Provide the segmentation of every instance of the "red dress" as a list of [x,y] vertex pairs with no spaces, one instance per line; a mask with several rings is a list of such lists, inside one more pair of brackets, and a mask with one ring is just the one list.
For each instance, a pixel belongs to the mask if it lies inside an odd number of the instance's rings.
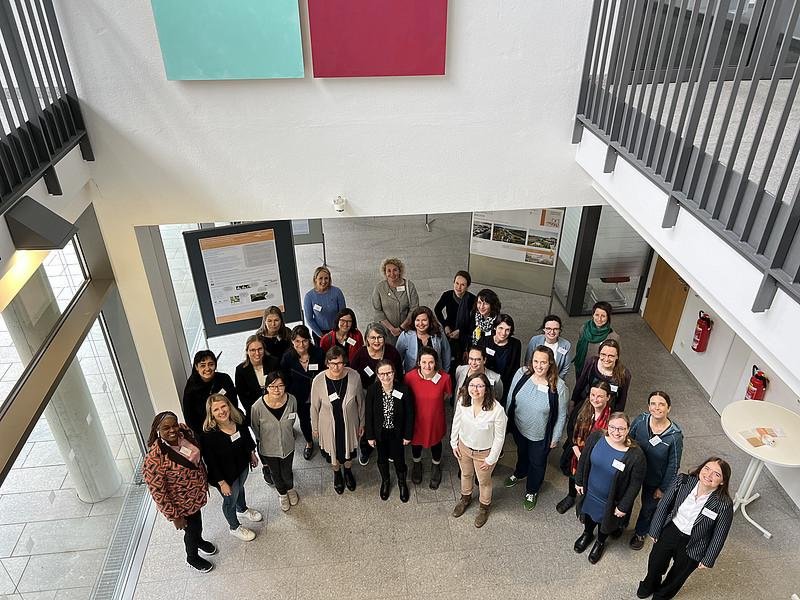
[[452,381],[449,375],[443,371],[439,371],[440,378],[436,384],[431,380],[426,380],[421,377],[418,370],[414,369],[406,374],[404,378],[405,384],[412,390],[415,402],[415,420],[412,444],[429,448],[442,441],[446,431],[445,416],[445,398],[452,393]]

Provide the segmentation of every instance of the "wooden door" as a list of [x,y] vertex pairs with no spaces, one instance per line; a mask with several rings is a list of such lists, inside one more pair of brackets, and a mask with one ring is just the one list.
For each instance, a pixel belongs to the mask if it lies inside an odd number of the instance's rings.
[[653,278],[650,287],[643,317],[656,335],[666,348],[671,351],[674,340],[688,293],[689,287],[662,258],[658,257]]

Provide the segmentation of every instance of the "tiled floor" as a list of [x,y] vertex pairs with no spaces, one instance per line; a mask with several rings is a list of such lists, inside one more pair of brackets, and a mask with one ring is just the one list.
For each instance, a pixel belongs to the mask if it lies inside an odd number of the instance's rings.
[[[337,497],[332,488],[332,475],[318,454],[309,463],[296,455],[295,474],[301,502],[287,513],[279,511],[276,492],[253,473],[247,485],[249,504],[265,513],[265,522],[253,525],[259,536],[247,544],[227,536],[218,493],[213,488],[204,514],[206,537],[220,546],[213,573],[196,575],[184,564],[181,535],[161,517],[157,519],[137,590],[136,598],[189,598],[225,596],[276,598],[443,598],[488,597],[508,599],[631,598],[646,568],[647,551],[635,552],[627,548],[627,536],[610,544],[606,556],[595,567],[571,548],[581,529],[573,514],[558,515],[554,507],[565,491],[565,481],[555,467],[555,453],[536,510],[527,513],[521,506],[523,490],[502,488],[501,482],[511,471],[515,457],[513,441],[507,441],[506,454],[494,476],[495,487],[492,513],[486,526],[478,531],[473,527],[474,506],[459,520],[450,516],[457,492],[455,459],[446,453],[444,479],[438,491],[427,488],[427,474],[421,486],[413,486],[411,502],[401,505],[395,488],[387,503],[378,498],[378,477],[374,462],[364,468],[355,466],[358,490]],[[362,321],[369,312],[369,294],[377,277],[377,266],[383,253],[403,256],[423,302],[434,302],[449,285],[453,271],[466,266],[468,215],[439,215],[431,233],[425,231],[422,216],[393,219],[325,220],[329,261],[336,285],[340,285]],[[714,570],[694,573],[679,597],[689,599],[788,599],[793,592],[800,592],[800,523],[797,510],[767,474],[758,483],[763,497],[750,506],[751,515],[774,531],[774,539],[766,540],[737,513],[729,540]],[[629,402],[631,415],[643,410],[647,392],[660,387],[668,391],[674,400],[673,417],[682,424],[686,437],[683,469],[689,468],[713,453],[725,457],[734,467],[732,490],[737,488],[748,459],[729,442],[720,429],[719,418],[697,386],[637,315],[615,316],[614,325],[621,335],[624,360],[634,375]],[[518,321],[518,337],[526,341],[546,311],[549,299],[498,290],[506,308]],[[242,353],[243,338],[210,340],[213,350],[225,349],[220,367],[230,373]],[[319,246],[298,248],[301,284],[309,280],[311,270],[322,260]],[[566,319],[565,336],[574,339],[582,319]],[[339,239],[359,239],[359,244],[334,244]],[[403,240],[392,248],[391,239]]]

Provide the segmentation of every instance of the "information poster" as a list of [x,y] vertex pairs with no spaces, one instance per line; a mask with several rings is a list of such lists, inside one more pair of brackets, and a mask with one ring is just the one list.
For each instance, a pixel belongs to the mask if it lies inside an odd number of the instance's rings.
[[541,209],[506,211],[478,212],[473,213],[470,254],[554,268],[564,213],[563,209]]
[[200,239],[199,244],[207,281],[215,323],[219,324],[261,317],[265,309],[274,304],[284,311],[284,303],[274,229],[253,231]]

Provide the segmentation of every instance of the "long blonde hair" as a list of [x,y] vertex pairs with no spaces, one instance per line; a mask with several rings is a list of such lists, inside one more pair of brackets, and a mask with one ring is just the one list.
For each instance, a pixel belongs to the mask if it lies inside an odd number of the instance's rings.
[[218,428],[218,424],[216,420],[212,415],[212,406],[214,402],[223,402],[227,403],[230,413],[230,418],[235,424],[243,424],[243,417],[241,412],[234,406],[233,406],[228,397],[222,394],[211,394],[206,401],[206,416],[203,425],[203,431],[211,431]]

